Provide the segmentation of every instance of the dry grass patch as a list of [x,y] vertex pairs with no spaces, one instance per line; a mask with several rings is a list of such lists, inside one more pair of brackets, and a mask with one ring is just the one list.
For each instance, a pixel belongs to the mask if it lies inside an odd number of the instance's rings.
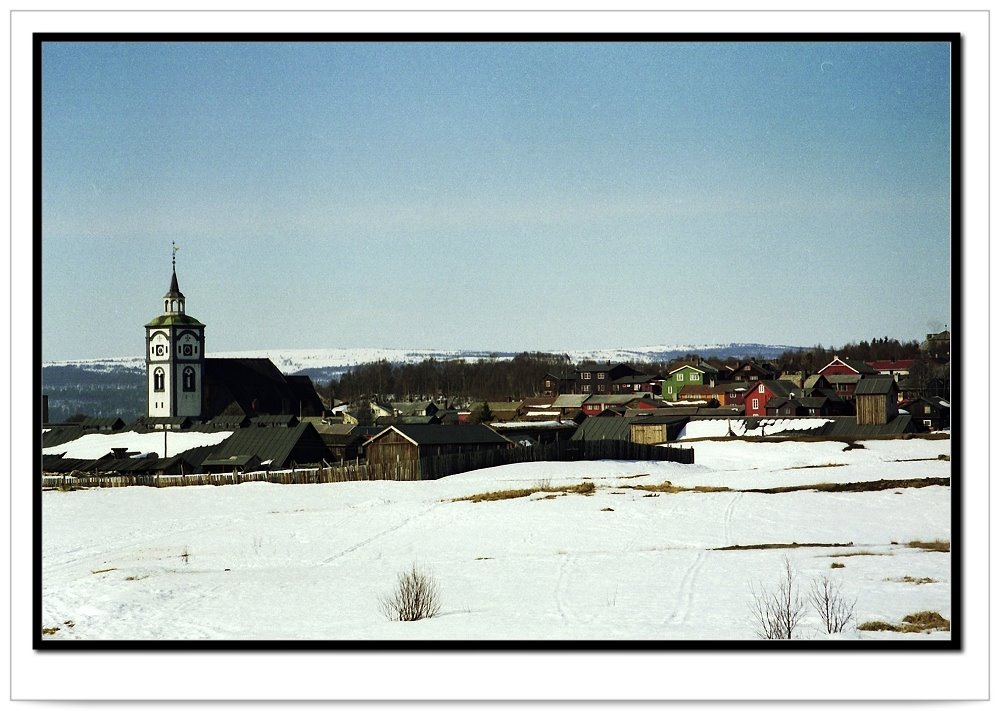
[[673,485],[671,482],[667,481],[659,484],[639,485],[623,487],[626,488],[657,493],[681,493],[685,492],[708,493],[712,493],[729,492],[733,490],[728,487],[706,486],[685,487]]
[[840,493],[849,493],[870,492],[904,488],[920,488],[937,485],[944,486],[950,486],[950,478],[944,477],[926,477],[917,479],[887,479],[863,482],[831,483],[826,482],[813,484],[742,490],[746,493],[762,493],[769,494],[786,493],[798,491],[813,491]]
[[92,574],[96,574],[95,575],[114,571],[118,569],[116,568],[113,567],[109,568],[92,571]]
[[945,552],[950,552],[950,541],[935,540],[933,541],[910,541],[905,545],[909,548],[916,548],[930,551]]
[[794,542],[790,543],[772,543],[760,544],[734,545],[711,549],[720,551],[735,550],[760,550],[817,547],[848,547],[853,546],[853,543],[801,543]]
[[862,550],[864,551],[858,551],[847,553],[830,554],[828,557],[845,557],[868,556],[876,556],[893,555],[889,553],[868,551]]
[[929,577],[917,578],[908,575],[898,578],[888,578],[885,580],[892,582],[896,582],[920,585],[921,584],[929,584],[939,582],[935,579]]
[[886,631],[906,633],[920,633],[938,630],[943,631],[950,631],[950,622],[935,611],[921,611],[904,617],[901,625],[896,625],[882,621],[868,621],[857,626],[859,631]]
[[530,488],[501,490],[477,494],[451,499],[452,502],[469,501],[475,503],[486,501],[496,501],[526,497],[534,494],[543,492],[553,494],[542,498],[554,498],[558,495],[571,494],[592,495],[596,488],[595,484],[590,480],[579,484],[560,487],[554,486],[539,486]]
[[830,569],[840,569],[845,568],[845,564],[837,562],[833,562],[830,567],[832,568]]

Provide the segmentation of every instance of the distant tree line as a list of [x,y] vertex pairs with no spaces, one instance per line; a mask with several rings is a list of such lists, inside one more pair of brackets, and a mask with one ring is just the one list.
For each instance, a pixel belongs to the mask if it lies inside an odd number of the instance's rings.
[[[415,363],[392,363],[386,360],[360,365],[344,373],[338,381],[329,381],[322,395],[348,402],[391,399],[412,400],[447,398],[479,403],[540,396],[544,377],[549,374],[573,377],[575,369],[595,364],[593,360],[573,362],[568,355],[537,352],[524,352],[512,358],[482,358],[475,361],[428,359]],[[830,362],[836,356],[859,361],[914,359],[914,376],[923,379],[948,376],[948,366],[931,360],[921,351],[919,342],[880,337],[835,347],[816,346],[785,351],[773,362],[784,372],[814,372]],[[669,362],[627,362],[637,371],[663,378],[681,362],[690,362],[699,358],[699,354],[691,353]],[[718,368],[726,365],[737,366],[740,360],[709,357],[703,361]]]

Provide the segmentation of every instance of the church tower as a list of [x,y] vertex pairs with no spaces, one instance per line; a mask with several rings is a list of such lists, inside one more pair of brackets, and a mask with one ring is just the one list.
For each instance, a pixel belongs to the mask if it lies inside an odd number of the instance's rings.
[[146,356],[148,403],[148,417],[168,417],[187,416],[198,418],[202,415],[204,359],[204,324],[186,314],[185,297],[179,289],[176,273],[176,252],[180,249],[173,245],[172,274],[169,290],[163,297],[163,313],[146,325]]

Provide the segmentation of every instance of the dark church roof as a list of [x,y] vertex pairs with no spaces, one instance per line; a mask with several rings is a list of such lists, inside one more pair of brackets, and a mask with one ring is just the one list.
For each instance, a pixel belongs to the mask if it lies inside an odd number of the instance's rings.
[[322,404],[308,376],[284,376],[268,358],[207,358],[204,362],[204,381],[205,385],[203,417],[210,418],[220,415],[244,415],[252,417],[263,415],[321,416],[323,411]]

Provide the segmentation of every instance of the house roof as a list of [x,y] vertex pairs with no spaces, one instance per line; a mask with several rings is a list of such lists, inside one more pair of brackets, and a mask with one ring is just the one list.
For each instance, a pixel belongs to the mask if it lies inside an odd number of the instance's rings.
[[853,370],[860,375],[867,375],[877,374],[877,371],[865,362],[860,360],[841,358],[836,355],[831,362],[819,369],[821,371],[838,364],[844,365]]
[[761,380],[755,381],[744,397],[744,399],[758,393],[758,386],[763,385],[772,392],[772,397],[792,397],[796,393],[802,390],[789,381],[775,380]]
[[585,405],[596,405],[600,404],[607,405],[626,405],[637,400],[647,400],[652,398],[638,394],[617,394],[613,395],[593,395],[585,400]]
[[861,382],[862,376],[858,374],[841,374],[843,375],[834,374],[832,375],[825,375],[826,379],[832,384],[851,383],[856,383]]
[[874,376],[862,378],[858,383],[854,392],[855,396],[874,395],[887,395],[899,390],[892,376]]
[[893,371],[910,370],[915,363],[915,359],[884,359],[880,360],[866,361],[867,365],[878,371]]
[[516,401],[512,402],[506,401],[488,401],[487,404],[491,412],[495,413],[506,412],[515,412],[519,410],[523,403],[523,401]]
[[395,431],[416,445],[477,444],[509,444],[508,440],[487,426],[482,424],[432,425],[416,425],[396,424],[388,427],[372,437],[365,443],[366,447],[390,431]]
[[583,404],[589,396],[588,395],[570,394],[565,394],[563,395],[559,395],[553,402],[552,406],[555,408],[560,408],[564,409],[571,408],[581,408]]
[[908,414],[898,414],[885,424],[879,425],[859,425],[854,417],[830,417],[831,421],[822,427],[821,434],[825,436],[838,437],[861,437],[899,434],[914,431],[913,417]]
[[668,372],[668,376],[672,375],[680,370],[689,369],[695,370],[701,373],[718,374],[718,369],[705,362],[694,364],[686,363],[679,366]]
[[630,425],[637,418],[626,416],[621,417],[589,418],[579,426],[572,436],[570,440],[629,440],[631,436]]
[[252,427],[239,429],[217,446],[208,458],[204,460],[204,465],[215,465],[231,463],[244,463],[249,458],[256,456],[262,461],[271,461],[274,466],[284,466],[290,463],[290,459],[295,452],[304,457],[301,461],[319,461],[327,451],[318,433],[310,423],[300,423],[293,427]]

